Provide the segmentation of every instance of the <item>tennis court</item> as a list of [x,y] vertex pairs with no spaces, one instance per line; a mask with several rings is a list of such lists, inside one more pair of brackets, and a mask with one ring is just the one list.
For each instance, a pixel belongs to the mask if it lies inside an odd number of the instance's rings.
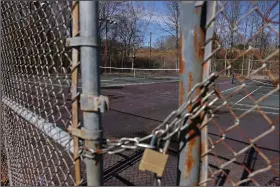
[[[103,76],[101,81],[102,85],[102,94],[108,96],[110,100],[110,112],[103,114],[103,124],[105,136],[110,138],[131,137],[141,137],[148,134],[167,117],[169,113],[178,108],[179,104],[179,87],[178,78],[173,80],[160,79],[156,80],[152,78],[115,77],[111,75],[110,77]],[[257,109],[255,109],[243,117],[241,116],[239,128],[227,132],[224,141],[227,147],[219,143],[215,144],[215,154],[209,156],[210,167],[215,170],[220,163],[217,162],[217,157],[224,162],[229,161],[233,156],[234,152],[237,152],[250,145],[250,141],[245,137],[254,138],[270,128],[263,116],[258,113]],[[232,85],[230,78],[222,78],[217,80],[216,85],[217,89],[226,97],[236,115],[240,115],[254,106],[250,96],[257,100],[276,88],[270,85],[258,85],[257,83],[246,81],[246,90],[242,89],[233,94],[233,91],[241,85],[236,82]],[[246,178],[247,170],[239,168],[244,164],[253,170],[259,169],[266,165],[266,162],[253,148],[238,157],[225,171],[229,173],[232,179],[237,181]],[[280,127],[276,125],[277,127],[271,135],[260,139],[256,144],[264,155],[273,160],[273,168],[279,168],[279,137],[277,133]],[[152,175],[147,172],[138,171],[138,165],[142,156],[126,169],[116,173],[115,174],[123,179],[129,180],[133,185],[152,185]],[[169,151],[169,159],[163,179],[163,185],[176,185],[176,178],[177,152],[178,144],[175,139],[171,144]],[[260,107],[269,118],[273,120],[277,120],[279,112],[279,92],[276,91],[259,103]],[[214,121],[218,122],[224,130],[231,126],[234,122],[234,118],[228,110],[222,109],[215,114]],[[222,135],[220,129],[215,126],[213,121],[208,126],[209,134],[213,141],[218,141]],[[261,184],[265,185],[275,174],[267,175],[257,176],[257,181]],[[114,177],[106,182],[106,185],[123,185],[126,183],[117,183]],[[106,155],[105,159],[125,159],[122,155],[108,156]],[[217,184],[224,185],[231,185],[228,183],[222,184],[226,176],[219,176],[223,179],[216,180]],[[130,176],[138,176],[145,175],[145,177],[141,177],[144,181]],[[124,166],[130,162],[124,162]],[[108,164],[107,168],[112,168]],[[135,154],[133,151],[129,154]]]
[[102,87],[123,86],[137,85],[146,84],[164,83],[171,82],[177,82],[179,81],[179,77],[178,76],[160,77],[140,77],[124,76],[108,75],[104,75],[102,76],[101,77],[101,81]]
[[[157,97],[168,100],[174,100],[178,101],[178,97],[179,85],[177,84],[179,81],[179,77],[160,77],[156,78],[138,77],[122,77],[110,75],[110,76],[103,75],[101,78],[101,85],[105,93],[117,93],[123,96],[126,95],[134,96],[132,98],[145,97],[147,93],[150,97]],[[241,84],[236,79],[233,85],[230,79],[222,78],[216,82],[217,89],[226,97],[228,96],[228,100],[232,107],[237,110],[245,110],[251,108],[256,101],[260,99],[260,101],[258,103],[260,108],[265,112],[271,114],[278,114],[279,108],[279,93],[273,85],[267,82],[263,82],[245,81],[243,89],[241,89]],[[143,91],[143,93],[135,92],[137,93],[130,93],[125,87],[131,87],[136,89],[136,87],[141,85],[146,85],[147,91]],[[270,92],[272,92],[269,96],[262,99],[265,95]],[[118,92],[113,91],[113,88],[119,88]],[[167,87],[164,85],[168,85]]]
[[[236,109],[237,110],[247,110],[254,106],[254,103],[257,102],[259,106],[264,112],[274,114],[278,114],[279,112],[279,92],[270,82],[266,81],[253,81],[249,80],[244,82],[244,87],[240,90],[235,92],[234,90],[237,90],[241,85],[238,80],[234,80],[234,84],[231,84],[231,80],[230,79],[219,82],[217,85],[218,88],[226,98],[227,95],[229,98],[228,100],[232,107]],[[262,99],[268,92],[272,92],[269,96]]]
[[[83,2],[27,2],[9,3],[8,1],[1,4],[1,22],[3,38],[1,42],[1,167],[1,182],[8,185],[97,186],[103,185],[112,186],[156,186],[231,185],[235,186],[266,185],[279,185],[279,65],[279,35],[277,31],[279,7],[277,2],[266,3],[244,2],[240,3],[196,1],[172,4],[175,14],[176,36],[160,36],[159,28],[147,29],[152,21],[140,18],[153,16],[146,5],[137,3],[116,4]],[[143,154],[146,148],[157,149],[158,153],[168,154],[168,160],[162,177],[151,168],[146,171],[139,170],[140,161],[146,162],[148,167],[161,166],[166,163],[157,163],[162,155],[148,156],[155,159],[147,163]],[[108,112],[104,104],[107,98],[99,97],[101,94],[109,98]],[[232,84],[229,75],[236,75],[236,80]],[[146,40],[150,32],[149,48]],[[198,82],[198,86],[194,88],[193,82]],[[180,82],[180,76],[184,77],[184,81]],[[181,96],[187,97],[191,93],[190,100]],[[110,26],[111,22],[120,23]],[[272,81],[277,87],[271,84],[268,79]]]
[[[166,118],[168,114],[179,107],[179,77],[139,77],[112,75],[102,75],[101,78],[102,95],[108,96],[110,100],[110,110],[106,113],[104,113],[102,118],[104,137],[109,138],[136,137],[142,137],[148,134]],[[239,128],[227,132],[224,140],[224,144],[218,143],[215,146],[215,152],[209,155],[209,165],[212,170],[217,170],[220,164],[230,161],[234,154],[250,144],[246,136],[250,138],[254,138],[271,128],[264,117],[258,113],[256,108],[248,114],[240,118],[240,123]],[[143,149],[128,151],[112,155],[104,154],[104,179],[105,185],[153,185],[153,174],[149,172],[143,172],[138,169],[139,163],[142,157]],[[237,81],[232,85],[230,78],[221,78],[216,81],[216,87],[229,102],[236,115],[241,115],[255,105],[250,96],[257,100],[275,89],[273,86],[259,83],[246,81],[246,89],[233,92],[241,86]],[[225,167],[225,172],[231,175],[230,178],[237,181],[245,178],[248,173],[246,169],[239,168],[243,165],[252,170],[257,170],[267,165],[266,160],[252,148],[239,156],[229,167]],[[276,129],[270,135],[260,139],[256,144],[261,152],[272,161],[273,168],[279,173],[279,140],[279,125],[276,125]],[[234,123],[234,118],[226,108],[223,108],[215,114],[214,120],[221,125],[218,129],[214,122],[208,124],[209,137],[214,141],[220,141],[223,135],[219,128],[226,129]],[[169,158],[164,175],[162,179],[162,185],[176,185],[177,171],[177,156],[178,142],[173,140],[168,151]],[[32,83],[34,91],[36,91],[36,85],[44,85],[57,91],[62,90],[66,97],[69,90],[69,86],[68,82],[59,77],[45,79],[30,79],[22,80],[20,84]],[[279,112],[279,91],[272,93],[264,100],[259,103],[260,107],[271,121],[277,121]],[[276,173],[268,173],[259,175],[256,180],[263,185],[267,184]],[[230,185],[225,175],[219,175],[220,179],[216,180],[216,185]],[[59,116],[67,116],[67,111],[62,110],[61,113],[55,113],[55,119],[59,119]],[[56,120],[57,126],[63,127],[63,123]],[[66,105],[70,108],[71,102],[69,99]],[[78,91],[81,92],[80,84]]]

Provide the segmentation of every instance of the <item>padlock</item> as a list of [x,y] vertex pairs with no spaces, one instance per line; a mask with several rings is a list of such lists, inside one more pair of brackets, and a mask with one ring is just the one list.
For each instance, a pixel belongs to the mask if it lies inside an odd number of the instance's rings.
[[163,154],[154,150],[146,148],[145,150],[140,163],[139,168],[140,170],[145,171],[147,171],[146,170],[157,174],[158,178],[162,176],[168,159],[168,155],[167,154]]
[[157,133],[154,133],[156,134],[152,137],[150,145],[153,147],[154,147],[155,150],[149,149],[150,148],[145,149],[144,153],[141,160],[139,167],[139,170],[152,172],[156,174],[155,178],[157,179],[162,176],[168,159],[168,155],[166,154],[161,153],[157,151],[156,151],[158,147],[154,144],[159,143],[159,141],[157,141]]

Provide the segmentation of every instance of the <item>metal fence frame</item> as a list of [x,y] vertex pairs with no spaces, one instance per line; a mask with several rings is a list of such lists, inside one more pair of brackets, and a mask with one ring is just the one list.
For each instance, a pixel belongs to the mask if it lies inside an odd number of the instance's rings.
[[[183,102],[187,102],[187,94],[196,84],[205,80],[209,77],[210,71],[212,52],[212,40],[214,29],[214,20],[216,5],[215,1],[206,2],[200,1],[196,2],[190,1],[181,3],[181,47],[180,70],[180,106]],[[187,132],[182,132],[180,140],[180,152],[178,166],[179,174],[178,172],[179,178],[178,185],[183,186],[191,186],[200,184],[200,180],[204,181],[207,177],[208,169],[208,160],[206,154],[202,159],[202,163],[200,163],[200,155],[205,154],[201,150],[208,150],[208,141],[207,136],[208,132],[206,124],[204,125],[207,120],[207,116],[189,125],[194,129]],[[199,130],[197,125],[205,126]],[[190,19],[183,19],[187,17]],[[191,106],[187,109],[190,110]]]
[[[81,1],[80,4],[80,37],[86,40],[93,40],[92,46],[81,46],[81,61],[82,83],[82,94],[84,94],[80,96],[85,98],[85,102],[89,102],[91,105],[91,99],[100,96],[100,76],[99,65],[100,61],[99,52],[100,52],[99,47],[100,46],[98,26],[98,1]],[[93,150],[100,149],[101,147],[102,132],[100,111],[83,110],[83,119],[85,129],[94,134],[92,141],[85,141],[85,146]],[[85,160],[86,164],[87,180],[87,184],[90,186],[98,186],[102,185],[102,164],[102,155],[95,155],[94,159],[89,158]],[[81,101],[81,108],[83,104]]]
[[[199,109],[202,112],[190,122],[185,120],[181,126],[170,128],[167,123],[170,116],[158,127],[150,134],[143,138],[122,138],[118,140],[108,140],[104,143],[102,130],[101,113],[107,110],[108,98],[101,95],[100,66],[100,40],[98,28],[98,1],[72,1],[72,37],[66,40],[66,46],[72,49],[71,80],[71,104],[72,108],[71,115],[71,125],[67,128],[68,132],[26,108],[7,96],[3,95],[3,80],[1,79],[1,113],[4,105],[14,111],[16,115],[32,125],[61,146],[67,149],[69,153],[73,155],[75,185],[80,185],[85,183],[89,186],[99,186],[103,185],[103,154],[107,153],[112,154],[124,151],[128,149],[145,148],[156,149],[151,145],[142,143],[152,138],[161,130],[165,133],[169,133],[167,137],[175,134],[169,130],[180,131],[179,134],[178,174],[177,185],[181,186],[206,185],[209,179],[208,168],[209,162],[207,153],[209,152],[207,123],[209,122],[209,118],[204,110],[208,105],[203,106]],[[214,32],[214,24],[217,13],[216,8],[216,1],[183,1],[181,4],[181,35],[180,46],[181,50],[180,59],[180,79],[179,104],[181,108],[171,114],[171,116],[176,113],[175,125],[176,120],[180,121],[188,113],[193,113],[195,96],[206,98],[205,94],[200,86],[217,75],[215,73],[210,75],[211,67],[211,57],[221,48],[220,44],[213,52],[213,47],[214,43],[219,43],[213,38]],[[81,78],[82,92],[78,93],[79,75],[79,68],[81,71]],[[83,174],[82,167],[83,163],[86,167],[86,181],[83,181]],[[10,181],[10,185],[14,185],[12,175],[10,169],[8,174]],[[271,56],[260,60],[262,63],[268,61]],[[82,112],[83,120],[78,118],[80,109]],[[272,126],[270,130],[262,134],[266,135],[273,130]],[[7,145],[7,138],[5,135],[3,143]],[[251,74],[261,70],[265,67],[260,67]],[[0,78],[4,70],[3,71],[1,62]],[[225,70],[231,69],[230,62]],[[159,129],[165,125],[167,126],[165,130]],[[250,179],[246,179],[237,183],[239,184]],[[11,160],[8,158],[8,168]],[[158,152],[163,152],[159,147]],[[202,89],[208,89],[208,85]],[[217,93],[218,97],[224,98]],[[241,54],[247,53],[250,49]],[[133,71],[133,68],[126,68]],[[10,151],[5,147],[7,152]],[[268,75],[273,78],[273,75]]]

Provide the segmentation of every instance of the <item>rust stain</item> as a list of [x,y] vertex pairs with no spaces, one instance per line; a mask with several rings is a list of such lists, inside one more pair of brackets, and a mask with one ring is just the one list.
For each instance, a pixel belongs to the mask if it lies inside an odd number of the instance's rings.
[[200,91],[201,91],[200,88],[197,88],[196,91],[196,95],[199,95]]
[[182,49],[183,43],[183,36],[181,28],[180,30],[180,34],[179,49],[180,57],[179,61],[180,59],[179,70],[180,68],[179,73],[182,74],[183,74],[185,70],[185,62],[183,56],[183,50],[182,52],[183,47]]
[[184,101],[185,90],[184,86],[184,82],[182,81],[180,81],[180,92],[179,99],[180,105],[182,105]]
[[195,10],[195,14],[199,14],[199,12],[200,8],[198,7],[196,7]]
[[189,84],[187,85],[189,85],[188,90],[188,92],[190,92],[193,85],[193,76],[192,72],[189,72],[188,75],[189,80]]
[[[193,76],[192,72],[189,72],[188,74],[188,78],[189,82],[188,83],[189,87],[188,88],[188,92],[190,92],[193,85]],[[189,105],[187,109],[188,112],[190,112],[192,107],[192,105]]]
[[[188,151],[186,155],[186,163],[185,161],[186,171],[185,177],[186,179],[189,177],[192,167],[193,169],[193,164],[195,163],[195,159],[193,158],[192,151],[195,145],[196,141],[196,137],[192,138],[188,141]],[[188,137],[194,136],[195,132],[192,128],[188,133]]]
[[[96,150],[100,150],[99,144],[97,143],[95,143],[95,146]],[[99,163],[99,159],[96,159],[95,161],[95,165],[96,167]],[[99,156],[101,155],[96,155]]]
[[[179,52],[180,57],[179,61],[180,59],[179,66],[179,71],[180,75],[183,75],[185,71],[185,63],[183,55],[183,46],[182,48],[183,44],[183,34],[181,28],[180,30],[180,34],[179,49],[180,49]],[[184,100],[185,92],[184,81],[180,81],[180,86],[179,101],[180,105],[183,104]]]
[[202,63],[204,58],[204,42],[205,34],[204,32],[200,27],[199,32],[196,24],[194,27],[194,41],[193,39],[194,45],[194,54],[195,60],[196,60],[200,63]]
[[203,73],[207,72],[208,66],[209,68],[209,62],[208,64],[209,59],[205,64],[204,62],[203,69]]
[[204,58],[204,48],[203,50],[204,44],[205,34],[203,30],[200,28],[200,36],[199,47],[198,45],[199,49],[198,48],[199,52],[199,57],[202,61]]

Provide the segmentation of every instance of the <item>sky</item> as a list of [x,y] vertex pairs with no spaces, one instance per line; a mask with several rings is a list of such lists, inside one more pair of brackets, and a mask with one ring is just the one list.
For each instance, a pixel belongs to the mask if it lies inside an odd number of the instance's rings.
[[[164,27],[165,25],[162,19],[168,20],[166,16],[167,16],[167,13],[165,8],[164,1],[143,1],[145,7],[147,11],[151,11],[152,12],[154,16],[153,16],[149,25],[145,33],[145,36],[143,45],[145,46],[149,46],[150,36],[150,32],[152,32],[152,46],[155,46],[156,41],[160,36],[169,35],[171,34],[169,33],[164,31],[158,26]],[[275,15],[275,13],[279,12],[279,4],[277,4],[272,11],[272,15]],[[243,6],[242,5],[241,10],[242,14],[246,13],[243,11],[247,8],[244,6]],[[277,28],[275,28],[280,26],[278,25],[274,26],[273,24],[272,27],[277,30]],[[276,18],[277,21],[279,21],[279,16],[278,19]]]
[[145,7],[155,15],[153,16],[152,17],[150,23],[146,31],[145,35],[144,44],[142,45],[147,46],[149,46],[150,36],[150,32],[152,32],[152,46],[154,46],[156,41],[158,37],[167,35],[171,35],[169,33],[162,30],[159,26],[160,23],[161,27],[165,27],[165,25],[162,19],[169,20],[164,18],[166,14],[165,6],[164,5],[164,1],[145,1],[144,4]]

